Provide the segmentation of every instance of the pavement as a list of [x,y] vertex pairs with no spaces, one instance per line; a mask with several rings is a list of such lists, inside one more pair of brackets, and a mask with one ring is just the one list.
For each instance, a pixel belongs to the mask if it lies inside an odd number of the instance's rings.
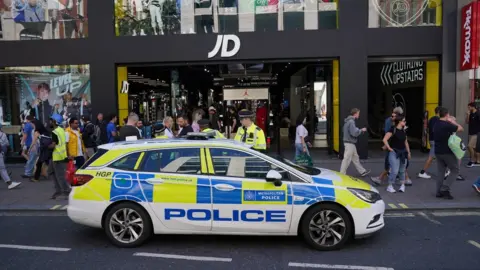
[[[432,176],[432,179],[425,179],[417,178],[417,173],[422,169],[426,155],[416,154],[412,160],[408,171],[413,182],[413,186],[407,188],[405,193],[400,193],[390,194],[385,191],[386,184],[377,187],[381,194],[387,206],[387,211],[397,211],[431,209],[480,209],[480,195],[473,191],[472,184],[480,175],[480,167],[468,168],[461,166],[461,173],[466,179],[466,181],[456,181],[453,185],[451,190],[454,200],[449,200],[439,199],[435,197],[435,177],[436,165],[434,161],[429,172]],[[51,200],[50,197],[54,190],[52,180],[45,180],[35,183],[19,178],[23,171],[23,164],[10,164],[8,169],[12,171],[12,180],[24,181],[19,189],[8,190],[6,185],[0,185],[0,211],[5,210],[46,210],[59,211],[66,210],[68,202],[67,200]],[[341,162],[338,158],[327,157],[321,153],[312,153],[314,160],[315,166],[328,169],[339,170]],[[371,176],[377,176],[382,172],[384,161],[379,153],[376,158],[371,158],[362,162],[366,168],[371,170]],[[371,183],[370,177],[359,177],[352,163],[347,173]],[[289,153],[285,156],[291,155],[293,159],[293,153]]]
[[310,249],[297,237],[214,236],[184,235],[164,235],[156,236],[142,246],[134,249],[121,249],[110,244],[103,230],[90,228],[75,224],[66,217],[64,212],[4,212],[0,213],[0,231],[3,232],[0,241],[0,269],[6,270],[68,269],[179,269],[183,270],[194,269],[222,270],[309,269],[403,270],[424,269],[447,270],[476,270],[480,264],[480,211],[425,211],[423,212],[408,212],[386,213],[385,218],[386,226],[376,234],[369,238],[351,241],[341,250],[330,252],[321,252]]

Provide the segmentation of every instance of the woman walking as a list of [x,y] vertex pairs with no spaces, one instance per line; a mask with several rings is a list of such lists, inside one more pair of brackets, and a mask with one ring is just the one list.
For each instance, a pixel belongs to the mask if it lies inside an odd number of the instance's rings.
[[406,179],[405,175],[407,163],[411,156],[410,150],[405,129],[406,123],[405,116],[399,115],[394,119],[394,124],[391,128],[385,135],[383,139],[386,148],[389,152],[388,158],[390,167],[389,182],[387,189],[387,191],[391,193],[395,193],[396,191],[393,185],[394,184],[398,174],[400,182],[401,180],[401,185],[398,191],[405,192],[405,183]]

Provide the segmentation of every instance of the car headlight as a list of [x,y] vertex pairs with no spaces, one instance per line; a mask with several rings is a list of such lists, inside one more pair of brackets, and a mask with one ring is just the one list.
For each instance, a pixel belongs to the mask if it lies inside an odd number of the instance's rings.
[[347,188],[348,190],[356,196],[364,201],[372,204],[382,199],[379,193],[367,190],[351,188]]

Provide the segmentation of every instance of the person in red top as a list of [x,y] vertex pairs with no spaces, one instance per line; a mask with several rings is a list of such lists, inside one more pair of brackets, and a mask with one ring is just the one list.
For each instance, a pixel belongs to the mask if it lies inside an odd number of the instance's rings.
[[256,125],[259,127],[266,133],[267,112],[267,110],[265,106],[263,105],[261,105],[257,108],[256,113]]

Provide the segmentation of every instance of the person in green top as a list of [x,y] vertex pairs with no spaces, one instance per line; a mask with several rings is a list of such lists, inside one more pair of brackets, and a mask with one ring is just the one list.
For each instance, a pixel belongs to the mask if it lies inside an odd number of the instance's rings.
[[215,131],[215,139],[225,139],[225,138],[222,133],[217,130],[211,129],[210,126],[210,121],[207,119],[202,119],[198,121],[198,122],[200,129],[201,132],[210,132]]

